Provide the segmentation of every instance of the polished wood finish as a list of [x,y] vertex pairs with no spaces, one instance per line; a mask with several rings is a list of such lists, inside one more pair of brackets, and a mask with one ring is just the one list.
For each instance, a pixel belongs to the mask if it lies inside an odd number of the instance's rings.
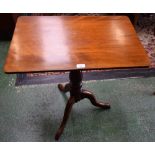
[[74,70],[69,73],[70,82],[64,86],[61,84],[58,85],[59,90],[63,92],[65,92],[69,91],[70,93],[70,98],[68,99],[64,114],[63,119],[58,130],[55,136],[55,140],[59,140],[60,137],[63,132],[65,126],[69,117],[69,115],[71,111],[73,104],[85,98],[89,99],[92,104],[97,107],[99,107],[104,109],[108,109],[110,108],[110,104],[108,103],[102,103],[97,101],[95,97],[90,91],[82,89],[82,71],[78,70]]
[[14,34],[4,68],[4,71],[8,73],[19,72],[27,72],[50,71],[58,71],[73,70],[77,69],[77,64],[85,64],[85,69],[98,69],[113,68],[136,67],[142,67],[149,66],[149,61],[147,57],[146,53],[140,42],[132,25],[128,17],[124,16],[42,16],[30,16],[28,17],[19,17],[17,23]]
[[[96,98],[91,92],[82,89],[82,70],[89,69],[123,68],[126,67],[144,67],[150,65],[145,51],[137,37],[136,33],[131,23],[127,17],[123,16],[78,16],[74,17],[70,16],[40,17],[20,17],[17,22],[16,28],[14,34],[4,68],[5,72],[11,73],[22,72],[56,71],[62,71],[69,70],[70,72],[69,76],[70,82],[64,86],[60,84],[58,86],[59,90],[65,92],[70,91],[70,97],[65,108],[64,117],[54,139],[58,140],[62,133],[69,117],[73,104],[85,98],[89,99],[93,105],[104,109],[109,109],[110,105],[107,103],[103,103],[97,102]],[[77,64],[85,64],[85,68],[77,68]]]

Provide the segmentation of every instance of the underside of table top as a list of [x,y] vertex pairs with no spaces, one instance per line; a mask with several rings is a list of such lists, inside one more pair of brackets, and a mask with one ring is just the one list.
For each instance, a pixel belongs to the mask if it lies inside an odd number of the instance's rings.
[[8,73],[27,72],[54,71],[66,71],[78,69],[100,69],[117,68],[140,67],[145,67],[149,66],[149,61],[146,53],[138,38],[134,29],[128,17],[124,16],[26,16],[28,17],[23,16],[18,19],[7,57],[6,62],[4,67],[4,71]]

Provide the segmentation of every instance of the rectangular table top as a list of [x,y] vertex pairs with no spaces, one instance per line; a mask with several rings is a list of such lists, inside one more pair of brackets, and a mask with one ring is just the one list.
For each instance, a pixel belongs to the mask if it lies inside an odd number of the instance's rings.
[[67,71],[81,68],[82,70],[89,69],[100,69],[132,67],[144,67],[149,66],[149,61],[146,53],[138,38],[134,29],[128,17],[124,16],[27,16],[23,16],[18,18],[16,26],[9,50],[5,65],[3,70],[8,73],[27,72],[52,71]]

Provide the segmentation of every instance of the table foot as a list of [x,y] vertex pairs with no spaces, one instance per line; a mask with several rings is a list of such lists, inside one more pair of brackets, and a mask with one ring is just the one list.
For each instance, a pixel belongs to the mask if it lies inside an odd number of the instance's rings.
[[110,105],[111,104],[107,103],[98,102],[95,97],[91,92],[87,90],[83,90],[81,94],[82,98],[84,99],[85,98],[89,99],[91,103],[95,106],[105,109],[110,109]]
[[70,91],[70,84],[68,82],[66,85],[60,84],[58,84],[58,89],[63,92],[65,93],[69,91]]
[[56,135],[55,136],[55,140],[58,140],[62,133],[66,124],[69,117],[69,115],[71,111],[73,104],[75,103],[74,98],[75,97],[70,97],[67,103],[64,114],[63,119],[59,128],[57,131]]

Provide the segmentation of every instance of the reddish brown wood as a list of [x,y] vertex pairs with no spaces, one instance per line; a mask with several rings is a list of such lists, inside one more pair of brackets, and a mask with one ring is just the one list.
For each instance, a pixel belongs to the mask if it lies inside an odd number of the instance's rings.
[[65,86],[58,85],[59,89],[64,92],[70,91],[70,98],[67,103],[62,122],[56,134],[55,139],[58,140],[63,131],[69,116],[73,104],[81,99],[86,98],[90,100],[93,105],[106,109],[110,108],[109,103],[99,103],[91,92],[82,89],[82,72],[77,69],[77,64],[85,64],[85,68],[80,70],[91,69],[120,68],[129,67],[142,67],[149,66],[149,61],[145,51],[141,44],[131,23],[127,17],[123,16],[78,16],[74,17],[70,16],[40,17],[36,17],[21,17],[18,19],[16,27],[4,68],[4,71],[8,73],[21,72],[57,71],[61,71],[70,70],[70,83]]
[[133,27],[128,17],[122,16],[31,16],[27,17],[19,17],[17,23],[16,27],[4,68],[5,72],[20,72],[49,71],[68,70],[72,70],[77,69],[76,66],[78,64],[84,64],[87,66],[83,69],[119,68],[128,67],[140,67],[149,66],[149,62],[145,51],[139,40]]
[[58,84],[58,86],[59,90],[65,93],[66,92],[70,91],[70,84],[68,82],[66,85]]
[[71,109],[74,103],[79,101],[85,98],[89,99],[93,105],[104,109],[108,109],[110,108],[110,104],[106,103],[102,103],[97,101],[95,97],[91,92],[87,90],[83,90],[82,87],[82,71],[78,70],[74,70],[69,73],[70,83],[64,86],[61,84],[58,85],[59,90],[63,92],[71,91],[70,92],[70,97],[67,103],[64,114],[63,119],[59,128],[55,136],[55,140],[59,140],[60,137],[63,132],[65,126],[69,117],[69,115],[71,111]]
[[74,98],[75,97],[70,97],[67,103],[65,110],[63,119],[59,128],[57,131],[56,135],[55,136],[55,140],[59,140],[60,137],[63,131],[69,117],[69,115],[71,111],[73,104],[75,103]]
[[84,99],[85,98],[89,99],[92,104],[97,107],[99,107],[105,109],[109,109],[110,108],[110,104],[108,103],[98,102],[92,92],[91,92],[87,90],[82,90],[81,94],[81,98]]

